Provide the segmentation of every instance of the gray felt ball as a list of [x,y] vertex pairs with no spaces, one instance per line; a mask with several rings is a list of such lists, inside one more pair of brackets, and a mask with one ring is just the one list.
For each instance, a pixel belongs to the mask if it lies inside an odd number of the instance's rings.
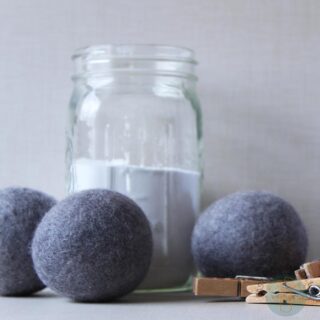
[[308,241],[305,228],[295,209],[286,201],[268,192],[239,192],[230,195],[212,204],[199,218],[194,228],[192,238],[192,251],[195,262],[200,272],[205,276],[228,277],[233,277],[237,275],[262,276],[282,276],[289,275],[305,261],[307,251]]
[[43,284],[35,273],[31,256],[31,244],[33,235],[37,226],[44,215],[56,202],[53,198],[41,192],[26,188],[7,188],[0,190],[0,295],[7,296],[18,296],[31,294],[44,288]]
[[148,220],[142,210],[130,199],[122,194],[104,189],[92,189],[73,194],[62,201],[48,212],[38,227],[32,245],[32,254],[36,271],[43,282],[55,292],[78,301],[96,302],[112,300],[120,297],[134,290],[144,278],[148,270],[152,254],[152,235]]

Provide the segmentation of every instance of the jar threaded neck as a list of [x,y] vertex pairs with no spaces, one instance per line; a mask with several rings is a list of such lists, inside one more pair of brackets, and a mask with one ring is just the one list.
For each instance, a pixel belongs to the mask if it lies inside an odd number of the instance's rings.
[[138,74],[150,74],[168,76],[183,77],[192,80],[197,80],[194,69],[197,63],[194,58],[194,52],[190,49],[180,47],[159,45],[101,45],[99,46],[92,46],[78,49],[72,57],[75,64],[75,78],[93,76],[101,76],[109,73],[120,72],[124,72]]

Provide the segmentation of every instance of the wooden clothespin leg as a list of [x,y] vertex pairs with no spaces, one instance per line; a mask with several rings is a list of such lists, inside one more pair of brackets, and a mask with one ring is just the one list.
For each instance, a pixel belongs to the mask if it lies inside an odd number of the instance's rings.
[[194,295],[199,296],[209,296],[224,297],[245,298],[250,294],[247,290],[247,286],[252,285],[259,283],[266,282],[266,278],[256,277],[239,276],[235,278],[216,278],[200,277],[194,278],[193,283],[193,291]]
[[320,306],[320,261],[316,261],[312,262],[306,263],[299,269],[295,273],[297,280],[289,281],[283,281],[252,285],[248,285],[247,289],[251,294],[246,297],[246,302],[251,303],[261,303],[284,304],[311,305]]

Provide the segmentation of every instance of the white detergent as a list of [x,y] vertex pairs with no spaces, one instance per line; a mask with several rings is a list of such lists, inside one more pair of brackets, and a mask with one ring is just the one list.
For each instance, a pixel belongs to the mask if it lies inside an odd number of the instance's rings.
[[77,191],[94,188],[105,188],[117,191],[133,199],[142,209],[149,219],[153,233],[154,248],[152,261],[149,272],[139,289],[157,289],[181,286],[187,281],[193,270],[191,251],[191,234],[196,216],[199,210],[199,194],[200,176],[198,172],[167,168],[158,169],[149,167],[142,167],[108,163],[100,160],[79,159],[73,164],[72,171],[74,185],[72,190]]

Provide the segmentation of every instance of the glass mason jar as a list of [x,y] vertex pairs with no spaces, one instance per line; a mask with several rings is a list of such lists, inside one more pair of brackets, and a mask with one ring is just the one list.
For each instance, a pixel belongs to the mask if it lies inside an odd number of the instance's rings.
[[168,46],[146,45],[106,45],[89,47],[79,50],[72,56],[75,64],[74,91],[71,99],[69,125],[67,133],[67,184],[69,193],[95,188],[105,188],[117,191],[130,197],[142,208],[150,222],[153,234],[154,247],[152,262],[148,274],[139,289],[183,289],[194,269],[190,247],[191,234],[196,217],[199,212],[201,172],[201,113],[195,87],[196,82],[194,53],[188,49]]

